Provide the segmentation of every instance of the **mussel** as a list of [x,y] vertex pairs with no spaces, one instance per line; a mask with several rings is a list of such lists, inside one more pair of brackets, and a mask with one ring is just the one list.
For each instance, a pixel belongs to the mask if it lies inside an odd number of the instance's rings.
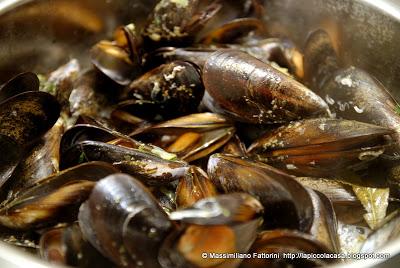
[[224,146],[221,151],[224,154],[228,154],[236,156],[243,157],[247,156],[246,148],[245,145],[240,139],[238,135],[234,135]]
[[181,208],[190,206],[202,199],[210,197],[217,195],[217,191],[214,185],[205,172],[200,168],[195,166],[191,166],[188,171],[183,178],[181,178],[176,189],[176,202],[177,206]]
[[205,157],[221,147],[230,140],[233,135],[234,135],[235,129],[231,121],[220,115],[209,113],[198,113],[169,120],[142,130],[137,133],[133,133],[136,135],[140,134],[139,138],[145,134],[157,134],[156,138],[151,142],[174,154],[183,160],[190,162]]
[[[398,104],[383,85],[375,78],[363,70],[353,66],[346,68],[341,67],[330,37],[327,32],[321,30],[317,30],[310,35],[307,41],[304,58],[305,60],[305,70],[307,78],[313,85],[313,89],[319,95],[326,100],[331,110],[337,117],[352,120],[373,124],[392,129],[396,131],[394,137],[396,141],[399,141],[399,129],[400,117],[396,112],[396,108]],[[399,149],[397,144],[393,153],[395,154]]]
[[295,80],[267,64],[243,52],[230,50],[221,50],[212,54],[206,63],[203,72],[203,79],[206,90],[219,106],[229,115],[240,121],[258,124],[287,122],[304,118],[313,117],[328,116],[328,106],[320,97]]
[[266,134],[254,142],[248,149],[248,153],[257,159],[282,169],[291,174],[300,176],[323,177],[337,177],[346,176],[346,172],[353,172],[367,168],[371,161],[376,159],[386,151],[391,145],[391,140],[392,130],[382,127],[350,120],[336,119],[310,119],[291,123]]
[[94,141],[83,141],[72,146],[64,155],[60,163],[60,167],[63,169],[88,161],[102,161],[110,163],[122,171],[136,176],[149,185],[160,185],[172,182],[184,176],[188,166],[185,162],[176,160],[166,160],[154,154],[144,151],[146,150],[128,148],[121,146]]
[[253,195],[259,198],[265,209],[264,216],[264,228],[271,229],[279,228],[296,229],[313,235],[315,239],[322,243],[331,250],[337,252],[339,249],[337,238],[337,226],[335,213],[329,200],[323,195],[319,193],[303,187],[288,175],[267,165],[249,160],[242,159],[238,157],[217,154],[210,157],[208,167],[208,172],[212,181],[215,183],[218,189],[226,193],[235,192],[245,192]]
[[63,221],[72,221],[76,220],[77,209],[82,202],[87,198],[96,182],[105,176],[119,171],[106,163],[94,162],[79,165],[38,181],[36,183],[17,192],[13,193],[12,197],[4,201],[0,207],[0,224],[12,229],[27,230],[41,227]]
[[196,66],[188,62],[176,61],[162,65],[146,73],[129,84],[119,96],[120,101],[129,100],[137,100],[136,105],[141,105],[141,101],[148,101],[154,105],[149,106],[152,112],[157,114],[164,118],[170,118],[175,116],[188,114],[196,111],[204,92],[204,90],[199,71]]
[[293,229],[297,229],[303,231],[309,230],[312,223],[312,202],[308,192],[299,184],[286,174],[269,166],[265,167],[261,167],[257,163],[232,156],[215,154],[210,157],[208,163],[207,172],[210,178],[220,191],[227,193],[236,192],[245,192],[257,196],[265,208],[264,215],[264,224],[265,228],[275,228],[279,227]]
[[98,267],[112,267],[114,264],[104,257],[88,242],[84,238],[79,226],[76,224],[53,228],[47,231],[40,237],[39,248],[41,258],[55,264],[66,265],[76,267],[91,267],[95,264]]
[[231,258],[225,257],[213,259],[212,257],[208,258],[204,258],[204,254],[208,254],[247,253],[256,236],[256,231],[261,222],[260,215],[262,214],[263,208],[259,201],[248,194],[240,193],[235,193],[202,199],[191,206],[184,209],[175,211],[170,214],[170,219],[178,220],[185,226],[173,232],[167,237],[162,246],[158,257],[159,261],[163,268],[172,267],[237,267],[241,261],[241,257]]
[[[323,30],[311,32],[303,51],[297,47],[298,42],[276,34],[274,22],[265,23],[264,0],[159,0],[143,3],[150,12],[147,21],[134,20],[116,28],[110,39],[100,40],[88,50],[91,67],[80,59],[72,59],[54,71],[38,75],[29,72],[21,73],[0,86],[0,201],[0,240],[30,252],[37,251],[41,258],[53,264],[80,267],[185,268],[312,267],[329,265],[349,253],[381,252],[388,241],[400,236],[399,200],[396,195],[400,193],[400,107],[380,82],[364,71],[352,66],[344,68],[338,56],[340,46]],[[114,21],[101,22],[97,17],[93,25],[80,28],[99,31],[102,26],[108,33]]]
[[79,214],[79,225],[86,239],[98,250],[118,266],[131,267],[159,267],[157,259],[158,249],[161,243],[166,236],[173,228],[173,224],[152,195],[139,181],[134,178],[124,174],[115,174],[102,179],[94,188],[88,200],[81,206]]
[[[203,28],[207,21],[208,21],[223,7],[216,1],[207,6],[203,6],[199,0],[176,1],[172,0],[160,0],[149,17],[148,22],[142,33],[146,42],[150,44],[179,44],[190,43],[194,38],[197,32]],[[203,1],[207,3],[211,1]]]
[[60,158],[59,151],[61,137],[64,131],[64,126],[63,122],[60,118],[51,129],[26,153],[24,157],[22,157],[20,163],[9,182],[5,187],[6,189],[10,189],[14,192],[34,184],[37,181],[58,172],[59,170],[59,162]]
[[74,124],[79,116],[86,116],[111,125],[113,124],[108,119],[110,118],[112,110],[112,106],[116,98],[113,89],[116,90],[116,84],[95,69],[90,69],[82,73],[81,73],[74,83],[73,89],[69,97],[69,104],[71,116],[69,119],[72,125]]
[[94,66],[116,83],[123,85],[127,85],[134,79],[139,76],[142,70],[142,38],[137,32],[135,24],[132,23],[127,25],[118,27],[114,33],[114,41],[107,41],[105,40],[101,41],[91,48],[91,59]]
[[0,158],[1,168],[0,187],[9,179],[20,160],[23,152],[36,142],[54,125],[58,118],[60,113],[60,107],[56,99],[48,93],[36,91],[28,91],[7,99],[0,104],[0,141],[6,150]]
[[266,231],[261,233],[252,247],[251,251],[253,254],[251,258],[245,260],[241,267],[247,268],[254,267],[316,267],[326,265],[333,262],[334,259],[318,257],[327,254],[333,254],[330,250],[307,234],[296,231],[278,230]]

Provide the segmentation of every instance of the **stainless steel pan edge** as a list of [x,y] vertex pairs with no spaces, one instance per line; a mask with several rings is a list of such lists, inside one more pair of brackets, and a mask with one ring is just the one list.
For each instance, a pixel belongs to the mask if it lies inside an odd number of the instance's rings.
[[[38,72],[47,72],[64,62],[69,58],[76,57],[84,59],[83,64],[89,65],[86,58],[88,48],[97,40],[110,35],[115,26],[134,20],[142,20],[157,0],[0,0],[0,83],[16,72],[31,70]],[[400,51],[398,50],[400,42],[400,0],[265,0],[266,14],[265,18],[271,35],[291,37],[301,48],[309,32],[318,28],[324,28],[333,36],[343,66],[355,65],[366,70],[378,78],[392,93],[396,98],[400,100]],[[0,267],[49,267],[49,265],[10,246],[0,243]],[[332,267],[398,267],[400,262],[400,239],[391,242],[379,252],[391,253],[392,259],[388,260],[371,259],[336,265]],[[79,16],[67,13],[72,10],[80,10]],[[87,21],[89,26],[85,27]]]

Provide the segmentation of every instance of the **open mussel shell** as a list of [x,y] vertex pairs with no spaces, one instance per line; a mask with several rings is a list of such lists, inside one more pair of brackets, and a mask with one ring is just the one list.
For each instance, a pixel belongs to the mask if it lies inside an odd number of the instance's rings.
[[157,147],[150,144],[145,144],[141,142],[135,140],[127,136],[107,127],[103,125],[95,124],[86,124],[78,124],[71,128],[66,131],[62,137],[60,147],[60,155],[64,155],[67,150],[77,144],[84,141],[97,141],[111,144],[118,145],[129,148],[139,149],[159,156],[166,159],[173,159],[177,156],[168,153]]
[[214,43],[221,44],[234,43],[240,38],[250,34],[252,32],[256,32],[259,34],[265,33],[265,24],[261,20],[254,18],[239,18],[228,22],[218,27],[206,35],[200,42],[206,45],[209,45]]
[[233,259],[225,258],[218,259],[206,258],[201,253],[224,253],[247,252],[256,237],[256,232],[261,222],[260,218],[263,208],[257,199],[247,194],[241,193],[233,193],[235,194],[222,195],[210,198],[202,199],[190,207],[170,213],[170,219],[178,220],[185,224],[184,227],[171,233],[165,240],[159,254],[159,261],[162,267],[237,267],[241,261],[241,256]]
[[116,136],[110,131],[102,127],[88,124],[78,124],[71,128],[66,131],[62,137],[60,147],[60,155],[62,155],[70,148],[76,144],[83,141],[88,140],[96,141],[107,142],[116,138]]
[[149,133],[172,134],[183,134],[187,132],[194,132],[199,133],[217,129],[222,128],[229,127],[233,126],[233,123],[225,117],[216,113],[207,113],[198,113],[180,117],[173,119],[160,123],[142,131],[144,133]]
[[132,23],[127,25],[118,27],[114,32],[114,39],[117,45],[124,48],[129,52],[129,56],[132,61],[133,65],[140,66],[142,63],[142,40],[141,36],[137,34],[136,28],[135,24]]
[[300,83],[269,65],[255,58],[244,52],[232,50],[222,50],[212,54],[206,63],[203,72],[203,80],[206,90],[218,105],[229,114],[243,122],[253,123],[258,124],[287,122],[301,118],[328,116],[328,105],[317,95]]
[[122,101],[118,103],[112,113],[115,117],[115,112],[122,112],[128,115],[133,116],[139,118],[143,120],[152,121],[160,121],[164,119],[163,114],[164,114],[156,105],[154,101],[143,100],[133,99]]
[[278,229],[260,233],[257,239],[253,245],[250,251],[254,254],[252,258],[244,260],[241,266],[245,268],[256,267],[313,267],[326,265],[333,262],[335,259],[325,259],[309,257],[299,258],[300,254],[313,254],[334,253],[309,235],[301,232],[289,230]]
[[[158,258],[159,262],[163,268],[184,268],[188,267],[192,268],[199,267],[227,268],[240,266],[243,256],[243,252],[248,252],[257,235],[257,231],[260,221],[254,220],[249,222],[238,225],[231,226],[227,225],[213,225],[209,226],[195,225],[190,225],[185,228],[172,232],[164,241],[160,249]],[[232,254],[233,257],[225,257],[214,258],[210,257],[204,258],[204,253],[212,253],[222,257],[222,254]],[[236,252],[241,254],[234,255]]]
[[93,46],[90,52],[91,56],[92,63],[103,73],[112,80],[121,85],[128,85],[135,77],[139,75],[140,71],[140,67],[131,60],[127,51],[117,45],[113,42],[107,41],[102,41]]
[[290,176],[270,166],[257,162],[227,155],[217,155],[210,156],[208,167],[208,172],[212,180],[221,191],[226,192],[246,192],[258,197],[265,209],[264,216],[264,227],[269,229],[280,228],[296,229],[312,235],[317,240],[325,245],[333,251],[338,251],[336,217],[332,205],[328,199],[323,195],[310,189],[305,188]]
[[39,244],[39,250],[41,258],[52,263],[77,267],[112,267],[113,265],[109,260],[104,257],[88,242],[84,239],[81,230],[77,224],[73,224],[65,227],[57,227],[49,230],[42,234]]
[[220,195],[213,197],[206,198],[200,200],[191,206],[180,210],[174,211],[169,215],[170,219],[192,224],[203,225],[218,225],[233,224],[245,222],[255,219],[262,215],[263,211],[263,207],[260,202],[249,194],[241,193],[234,193],[230,194]]
[[61,159],[60,166],[62,169],[73,166],[80,163],[90,161],[102,161],[113,164],[116,167],[122,171],[136,176],[149,185],[157,185],[169,183],[183,177],[189,167],[185,162],[168,160],[162,158],[152,153],[146,152],[146,150],[128,148],[116,145],[93,141],[82,141],[84,142],[77,143],[65,152]]
[[207,171],[211,179],[220,191],[227,193],[236,192],[244,192],[257,196],[265,208],[264,215],[264,226],[267,228],[275,228],[280,227],[284,228],[297,229],[304,231],[308,231],[311,227],[313,218],[313,207],[311,198],[307,190],[298,183],[292,178],[286,174],[269,166],[263,167],[258,163],[232,156],[216,154],[210,157]]
[[388,242],[398,238],[400,235],[400,210],[396,210],[396,211],[389,215],[382,224],[379,228],[374,231],[369,235],[361,248],[360,252],[365,253],[371,253],[380,252],[382,249]]
[[247,156],[246,148],[245,145],[240,139],[238,135],[234,135],[224,146],[221,151],[222,154],[226,154],[236,156],[243,157]]
[[202,29],[208,20],[209,21],[220,10],[221,5],[216,3],[212,3],[202,9],[204,7],[199,8],[200,2],[199,0],[180,1],[160,0],[149,17],[149,20],[142,33],[146,44],[153,46],[159,44],[178,44],[180,45],[191,42],[198,31]]
[[88,141],[97,141],[129,148],[137,149],[154,155],[168,160],[172,160],[176,159],[176,155],[169,153],[158,147],[151,144],[146,144],[133,139],[126,135],[120,133],[101,124],[98,124],[98,122],[93,122],[89,121],[82,124],[78,124],[66,131],[62,137],[60,147],[60,154],[62,157],[66,151],[70,148],[76,145],[81,142]]
[[35,74],[31,72],[24,72],[12,78],[4,84],[5,85],[0,86],[0,102],[2,102],[7,99],[14,96],[24,92],[31,91],[35,91],[39,90],[39,80],[36,74]]
[[102,180],[96,185],[87,201],[81,206],[79,214],[79,224],[86,239],[105,256],[119,266],[137,267],[141,266],[148,267],[158,267],[157,259],[158,249],[165,236],[169,233],[173,226],[168,217],[148,190],[137,180],[125,174],[115,174],[107,177]]
[[55,124],[22,158],[19,165],[15,171],[6,188],[14,192],[24,187],[28,187],[37,181],[49,176],[59,171],[59,150],[60,142],[64,129],[63,123],[60,118]]
[[253,143],[248,150],[249,155],[277,167],[284,169],[290,174],[302,176],[323,177],[339,176],[338,172],[355,171],[366,168],[369,163],[384,153],[386,149],[390,147],[390,136],[394,132],[392,130],[382,127],[350,120],[338,119],[311,119],[292,123],[267,133]]
[[140,142],[136,141],[129,137],[115,130],[109,128],[101,124],[100,124],[90,122],[88,123],[77,124],[66,131],[62,137],[60,147],[60,155],[62,155],[71,147],[80,142],[88,140],[94,141],[107,142],[114,144],[122,144],[127,147],[134,148],[140,148],[145,149],[150,151],[155,148],[150,145],[148,146]]
[[210,113],[198,113],[185,116],[174,119],[137,131],[134,135],[140,134],[139,138],[149,137],[145,134],[158,134],[152,141],[167,151],[175,154],[181,159],[190,162],[206,156],[223,146],[235,134],[235,129],[232,122],[231,122],[221,115]]
[[206,132],[200,134],[196,133],[191,133],[189,132],[178,137],[176,141],[168,147],[166,149],[168,152],[177,154],[179,158],[188,162],[189,162],[205,157],[209,155],[221,147],[227,142],[228,142],[235,132],[235,128],[231,127],[232,128],[226,128],[218,129]]
[[60,106],[55,98],[48,93],[36,91],[31,91],[29,92],[25,92],[8,99],[0,104],[0,134],[13,138],[20,146],[25,147],[35,142],[43,135],[54,125],[58,118],[60,113]]
[[0,148],[2,148],[3,152],[0,156],[0,187],[10,178],[20,161],[23,152],[20,145],[16,141],[9,137],[4,135],[0,134]]
[[61,172],[49,177],[36,182],[35,184],[18,192],[14,193],[10,199],[3,203],[0,209],[0,224],[12,229],[26,230],[36,228],[63,221],[73,221],[76,219],[77,209],[81,203],[88,197],[96,181],[110,174],[117,172],[117,170],[107,163],[95,162],[83,164]]
[[175,211],[177,207],[176,198],[176,183],[174,182],[175,183],[171,183],[168,185],[164,185],[160,187],[150,187],[149,189],[153,195],[157,200],[159,204],[167,214],[169,214],[173,211]]
[[192,63],[180,61],[175,61],[170,63],[164,64],[146,73],[129,84],[123,91],[119,97],[122,100],[133,99],[150,101],[154,103],[154,109],[158,109],[160,114],[164,117],[172,117],[192,113],[196,111],[199,104],[204,93],[204,89],[198,69]]
[[216,188],[205,172],[200,168],[195,166],[191,166],[188,170],[184,177],[180,179],[178,185],[176,189],[176,202],[177,206],[181,208],[190,206],[202,199],[215,196],[218,194]]

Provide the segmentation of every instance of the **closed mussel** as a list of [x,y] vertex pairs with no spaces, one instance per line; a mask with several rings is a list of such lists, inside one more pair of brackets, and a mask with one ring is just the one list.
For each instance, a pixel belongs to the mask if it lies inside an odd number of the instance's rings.
[[79,214],[79,224],[86,239],[98,250],[118,266],[131,267],[158,267],[157,256],[160,245],[163,240],[173,227],[167,216],[150,192],[139,181],[134,178],[124,174],[115,174],[105,178],[98,183],[93,190],[88,200],[81,206]]
[[231,50],[222,50],[212,54],[206,63],[203,72],[203,80],[207,92],[225,112],[240,121],[258,124],[287,122],[303,118],[326,116],[329,114],[327,104],[317,95],[300,83],[273,67],[243,52]]

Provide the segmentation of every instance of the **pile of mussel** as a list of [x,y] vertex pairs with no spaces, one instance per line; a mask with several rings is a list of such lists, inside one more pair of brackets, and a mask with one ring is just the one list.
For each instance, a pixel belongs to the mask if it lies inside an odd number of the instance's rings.
[[[224,1],[175,0],[160,0],[142,27],[133,23],[117,28],[113,36],[94,45],[89,53],[93,66],[84,70],[76,58],[48,74],[21,73],[0,86],[0,236],[2,241],[25,249],[52,263],[81,267],[313,267],[348,261],[342,258],[289,258],[282,253],[328,254],[375,252],[400,235],[400,120],[398,105],[381,83],[363,70],[341,65],[334,41],[325,30],[318,29],[310,34],[305,45],[299,47],[286,38],[272,38],[261,19],[265,12],[259,0]],[[270,258],[257,258],[261,253],[274,255]]]

